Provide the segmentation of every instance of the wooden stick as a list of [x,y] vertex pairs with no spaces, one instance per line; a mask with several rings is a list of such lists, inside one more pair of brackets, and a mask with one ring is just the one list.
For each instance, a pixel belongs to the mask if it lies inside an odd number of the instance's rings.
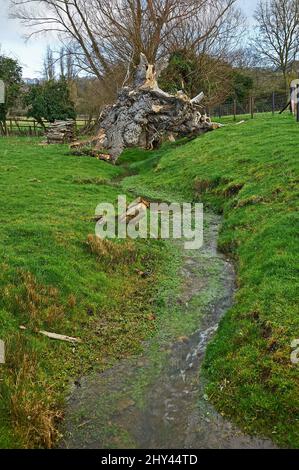
[[290,100],[282,110],[281,110],[279,114],[281,114],[290,106],[291,102]]
[[[41,330],[38,333],[43,335],[49,338],[73,343],[82,343],[82,340],[77,338],[70,337],[65,335],[62,335]],[[23,331],[27,331],[27,327],[23,325],[20,325],[19,328]]]
[[39,333],[51,339],[53,339],[67,342],[74,343],[80,343],[83,341],[80,339],[71,337],[54,333],[49,332],[45,331],[39,331]]

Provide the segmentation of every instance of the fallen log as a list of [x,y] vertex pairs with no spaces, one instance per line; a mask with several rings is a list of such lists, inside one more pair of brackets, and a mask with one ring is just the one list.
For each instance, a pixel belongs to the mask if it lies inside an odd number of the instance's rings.
[[49,124],[47,131],[47,144],[61,144],[73,142],[75,139],[75,121],[71,119],[67,119],[66,121],[59,121],[57,120]]

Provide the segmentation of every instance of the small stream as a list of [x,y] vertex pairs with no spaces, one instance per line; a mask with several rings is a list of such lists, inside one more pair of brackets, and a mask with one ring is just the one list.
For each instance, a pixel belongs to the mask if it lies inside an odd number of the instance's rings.
[[271,441],[245,435],[215,411],[204,392],[204,379],[201,373],[201,366],[207,346],[217,331],[220,320],[233,303],[235,288],[235,274],[232,264],[217,251],[217,240],[221,219],[213,214],[207,214],[206,219],[204,247],[198,251],[184,251],[184,261],[181,274],[183,286],[180,297],[176,301],[180,306],[180,315],[186,324],[197,325],[191,333],[174,338],[167,334],[167,324],[155,338],[145,345],[144,353],[140,356],[124,360],[104,373],[96,373],[81,379],[80,386],[73,389],[67,404],[64,436],[60,446],[67,448],[79,448],[100,449],[111,448],[172,449],[184,449],[274,448]]

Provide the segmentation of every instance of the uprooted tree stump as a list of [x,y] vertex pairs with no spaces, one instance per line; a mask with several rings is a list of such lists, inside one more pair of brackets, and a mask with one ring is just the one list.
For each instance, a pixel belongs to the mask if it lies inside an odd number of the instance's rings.
[[97,136],[88,141],[75,143],[70,147],[74,153],[81,155],[88,155],[114,163],[125,148],[136,147],[151,149],[158,147],[163,141],[168,140],[174,141],[179,138],[186,137],[192,138],[211,130],[217,127],[204,112],[204,108],[200,104],[204,97],[203,92],[191,100],[182,90],[175,95],[169,94],[160,89],[157,82],[158,73],[154,65],[149,64],[146,58],[142,53],[139,66],[136,72],[133,86],[122,88],[115,104],[106,108],[99,119]]

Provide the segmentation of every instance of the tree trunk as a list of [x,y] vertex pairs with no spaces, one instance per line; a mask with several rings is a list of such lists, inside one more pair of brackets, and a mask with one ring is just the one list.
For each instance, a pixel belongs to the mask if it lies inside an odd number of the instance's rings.
[[106,108],[99,119],[97,136],[90,141],[74,143],[71,147],[77,154],[80,149],[86,148],[86,154],[95,156],[104,154],[107,161],[107,151],[110,161],[115,162],[124,149],[128,147],[139,147],[149,149],[157,147],[165,140],[173,140],[184,137],[192,138],[215,128],[210,119],[204,112],[201,103],[204,97],[203,92],[191,99],[182,91],[173,96],[158,88],[156,66],[147,62],[147,58],[141,53],[140,63],[136,71],[133,87],[125,87],[121,89],[116,103]]

